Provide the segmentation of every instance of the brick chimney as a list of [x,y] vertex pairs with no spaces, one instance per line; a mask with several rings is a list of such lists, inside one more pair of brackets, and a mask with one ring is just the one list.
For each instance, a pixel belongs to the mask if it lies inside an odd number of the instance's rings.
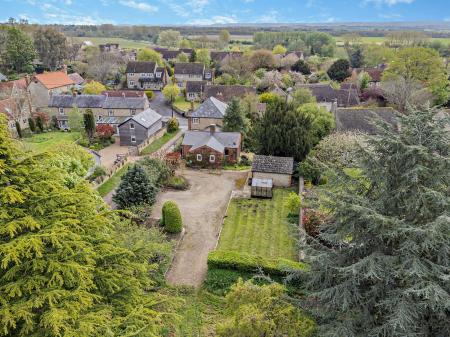
[[216,130],[214,123],[213,125],[212,123],[209,127],[210,134],[213,135],[214,135],[214,134]]
[[67,66],[68,65],[64,64],[63,63],[61,71],[67,75]]

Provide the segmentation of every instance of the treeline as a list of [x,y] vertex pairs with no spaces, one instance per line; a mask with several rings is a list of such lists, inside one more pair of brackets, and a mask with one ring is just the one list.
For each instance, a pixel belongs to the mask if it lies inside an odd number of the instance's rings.
[[335,42],[334,38],[329,34],[321,32],[256,32],[253,37],[254,44],[258,48],[273,49],[274,46],[278,45],[282,45],[289,50],[298,50],[307,51],[312,55],[317,54],[323,56],[328,56],[330,57],[334,55]]

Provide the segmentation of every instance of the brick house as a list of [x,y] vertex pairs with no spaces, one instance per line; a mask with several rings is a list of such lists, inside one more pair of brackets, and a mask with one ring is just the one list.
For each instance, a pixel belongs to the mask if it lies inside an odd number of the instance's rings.
[[209,85],[213,80],[213,73],[211,69],[205,67],[204,63],[176,63],[174,67],[174,75],[175,83],[181,88],[186,88],[186,81],[206,81]]
[[211,97],[206,100],[195,110],[188,116],[188,130],[203,130],[213,124],[220,127],[223,125],[223,119],[225,115],[228,105],[220,101],[214,97]]
[[225,163],[235,163],[239,160],[241,147],[241,134],[237,132],[216,132],[215,126],[211,125],[208,131],[187,131],[181,145],[182,157],[192,165],[200,167],[218,167]]
[[126,70],[127,86],[129,89],[148,90],[160,90],[167,84],[168,76],[167,72],[165,67],[159,67],[156,62],[136,61],[128,62]]

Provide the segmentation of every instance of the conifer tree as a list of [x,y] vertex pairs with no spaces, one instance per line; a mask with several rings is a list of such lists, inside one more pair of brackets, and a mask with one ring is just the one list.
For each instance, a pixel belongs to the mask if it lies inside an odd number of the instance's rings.
[[[7,336],[149,336],[161,335],[162,317],[161,311],[166,308],[151,290],[153,282],[151,276],[155,269],[148,261],[155,261],[156,252],[149,250],[150,243],[140,241],[141,235],[133,235],[134,229],[115,216],[84,180],[70,188],[64,184],[66,174],[61,168],[45,166],[42,155],[35,158],[19,151],[8,135],[4,117],[0,117],[0,336]],[[116,225],[130,234],[125,242],[123,233],[116,230]]]
[[320,336],[341,337],[372,336],[395,337],[442,337],[450,335],[449,315],[450,311],[450,156],[449,118],[437,117],[435,109],[410,110],[409,115],[399,117],[401,128],[397,133],[386,125],[380,126],[379,135],[368,137],[365,143],[359,150],[361,177],[353,178],[343,175],[339,184],[323,195],[321,208],[330,210],[328,220],[320,228],[319,240],[309,239],[307,258],[311,268],[305,280],[310,306],[317,318]]
[[243,134],[246,133],[248,121],[247,121],[241,108],[239,99],[233,98],[228,107],[226,111],[225,115],[223,119],[223,130],[227,132],[239,132]]
[[114,202],[117,203],[120,208],[126,208],[144,203],[149,204],[153,203],[158,190],[154,183],[149,178],[144,169],[139,165],[135,165],[128,169],[127,173],[124,175],[115,195],[113,197]]
[[84,127],[89,139],[92,139],[95,133],[96,125],[95,126],[95,121],[93,113],[91,109],[87,109],[83,116],[84,122]]

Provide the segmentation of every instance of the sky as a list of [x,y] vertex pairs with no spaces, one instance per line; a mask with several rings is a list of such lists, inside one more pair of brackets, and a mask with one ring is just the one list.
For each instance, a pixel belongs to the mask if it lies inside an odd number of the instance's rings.
[[420,21],[450,21],[450,0],[0,0],[0,22],[4,22],[10,17],[28,19],[30,23],[85,24],[99,24],[108,23],[117,24],[182,25],[186,24],[197,25],[251,23],[302,23],[367,22]]

